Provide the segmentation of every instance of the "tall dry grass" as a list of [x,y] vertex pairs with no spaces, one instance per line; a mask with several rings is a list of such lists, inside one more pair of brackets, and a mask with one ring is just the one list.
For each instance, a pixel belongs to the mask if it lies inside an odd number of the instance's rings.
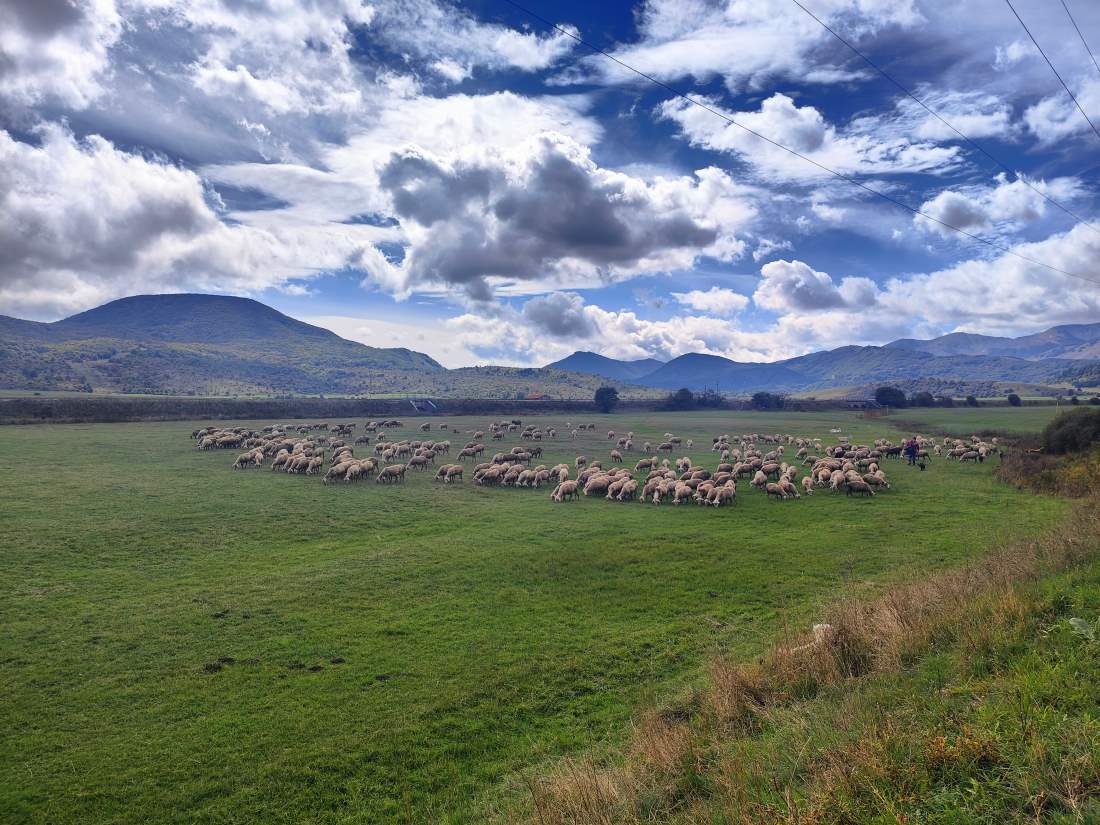
[[[635,726],[628,748],[613,765],[601,765],[589,760],[568,762],[530,782],[531,810],[516,817],[546,825],[604,825],[661,821],[683,809],[698,791],[715,792],[726,801],[729,821],[797,822],[801,815],[792,802],[785,809],[761,808],[744,798],[747,785],[736,777],[765,773],[758,765],[722,766],[721,779],[709,780],[706,772],[717,764],[719,745],[732,737],[752,736],[777,708],[813,695],[825,687],[842,688],[869,674],[896,671],[926,652],[940,638],[958,633],[964,615],[977,604],[1004,618],[1023,610],[1015,589],[1048,574],[1069,569],[1100,556],[1100,499],[1092,498],[1075,506],[1068,519],[1043,537],[1008,545],[965,566],[892,587],[868,600],[853,599],[837,602],[824,615],[829,629],[795,638],[783,637],[755,662],[738,663],[718,658],[709,663],[709,685],[691,704],[691,714],[648,713]],[[981,628],[972,628],[967,643],[980,644]],[[831,770],[840,777],[848,768],[837,763]],[[875,758],[858,760],[860,764],[875,765]],[[873,736],[863,747],[874,747]]]

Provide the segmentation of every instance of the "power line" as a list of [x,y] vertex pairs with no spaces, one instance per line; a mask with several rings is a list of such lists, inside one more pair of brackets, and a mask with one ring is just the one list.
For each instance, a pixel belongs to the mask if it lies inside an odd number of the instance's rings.
[[1088,45],[1065,0],[1061,0],[1063,6],[1069,19],[1076,31],[1099,74],[1100,72],[1100,67],[1094,54]]
[[1100,235],[1100,230],[1085,219],[1054,199],[1032,184],[1022,175],[1005,164],[983,147],[963,133],[920,99],[915,94],[880,67],[851,43],[817,16],[798,0],[791,1],[855,54],[895,86],[902,92],[971,146],[979,151],[999,167],[1014,177],[1054,206]]
[[1023,28],[1050,68],[1095,134],[1100,140],[1100,132],[1090,119],[1078,100],[1041,47],[1012,4],[1010,0],[1004,0],[1012,11]]
[[567,36],[587,48],[607,58],[622,67],[695,106],[699,107],[754,136],[832,175],[910,212],[1006,254],[1063,275],[1098,284],[1100,280],[1064,270],[1017,252],[1008,247],[969,232],[926,213],[910,205],[827,166],[744,125],[722,112],[684,93],[646,73],[628,64],[604,50],[588,42],[573,32],[552,22],[512,0],[502,0],[549,28]]

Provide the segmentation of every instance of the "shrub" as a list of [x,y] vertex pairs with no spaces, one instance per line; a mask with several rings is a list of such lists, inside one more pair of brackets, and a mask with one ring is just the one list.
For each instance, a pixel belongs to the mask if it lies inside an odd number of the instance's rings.
[[1081,408],[1062,414],[1047,425],[1042,434],[1043,449],[1049,453],[1060,454],[1085,450],[1100,439],[1100,409]]
[[1014,393],[1010,393],[1007,397],[1007,400],[1010,406],[1016,407],[1020,407],[1022,404],[1022,400],[1018,394]]
[[896,387],[888,386],[882,386],[875,390],[875,401],[881,405],[891,407],[904,408],[907,404],[907,400],[904,391]]
[[1018,488],[1073,498],[1079,498],[1096,493],[1100,480],[1100,449],[1094,449],[1088,452],[1074,455],[1058,456],[1017,451],[1008,452],[1003,456],[1000,464],[994,472],[995,477]]
[[926,391],[922,391],[914,394],[910,399],[910,406],[919,407],[933,407],[935,404],[935,400],[932,394]]
[[617,390],[613,387],[608,386],[604,386],[597,389],[594,395],[594,402],[599,410],[604,413],[609,413],[618,405],[619,399]]
[[971,407],[978,407],[979,403],[976,397],[972,395],[968,395],[965,400],[966,404]]
[[703,408],[720,408],[725,406],[726,398],[714,390],[704,390],[703,392],[695,395],[695,402],[698,407]]
[[667,410],[678,411],[683,411],[695,409],[696,404],[696,397],[689,388],[682,388],[668,395],[665,400],[663,408]]
[[785,399],[782,395],[765,392],[757,392],[752,396],[751,405],[753,409],[762,410],[774,410],[783,409],[785,403]]

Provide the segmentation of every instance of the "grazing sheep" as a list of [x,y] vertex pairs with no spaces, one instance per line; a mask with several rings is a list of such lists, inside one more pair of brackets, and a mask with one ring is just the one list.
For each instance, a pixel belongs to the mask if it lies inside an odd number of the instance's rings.
[[352,462],[342,462],[337,464],[332,465],[322,479],[322,483],[328,483],[339,479],[343,479]]
[[857,493],[867,496],[875,497],[875,493],[869,484],[861,479],[848,479],[846,483],[847,488],[846,495],[851,496]]
[[629,478],[624,481],[617,498],[621,502],[632,501],[638,488],[638,483],[634,478]]
[[378,474],[376,479],[376,483],[383,484],[403,482],[405,479],[406,465],[402,464],[395,464],[384,467]]
[[609,500],[615,500],[626,481],[626,479],[617,479],[609,484],[605,498]]
[[846,476],[843,471],[838,469],[831,472],[829,478],[829,488],[835,492],[840,492],[844,484]]
[[586,497],[592,495],[597,495],[605,493],[611,483],[611,477],[605,474],[601,474],[593,477],[588,480],[584,487],[583,493]]
[[889,485],[884,476],[879,470],[879,473],[867,473],[862,476],[862,480],[871,487],[889,488]]
[[575,481],[563,481],[557,485],[551,496],[552,500],[559,503],[568,500],[576,500],[578,489],[578,483]]
[[776,497],[777,500],[786,500],[788,497],[787,493],[781,485],[776,483],[768,482],[765,486],[766,495]]
[[610,450],[610,458],[612,462],[619,463],[623,463],[623,457],[621,453],[617,450]]
[[783,476],[778,483],[779,487],[781,488],[788,498],[793,498],[798,499],[801,497],[795,485],[787,478]]
[[673,489],[673,494],[672,503],[677,505],[684,501],[688,500],[694,496],[694,489],[690,484],[678,482]]
[[711,505],[717,507],[736,503],[736,488],[723,485],[714,489],[708,501]]

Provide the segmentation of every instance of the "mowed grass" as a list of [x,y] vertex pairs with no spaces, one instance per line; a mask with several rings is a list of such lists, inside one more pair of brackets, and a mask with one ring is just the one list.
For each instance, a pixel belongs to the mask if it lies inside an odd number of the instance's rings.
[[909,408],[895,411],[892,417],[902,421],[917,423],[923,427],[927,433],[948,433],[964,437],[984,431],[994,431],[1007,434],[1020,435],[1039,432],[1048,423],[1061,413],[1074,408],[1069,404],[1060,406],[1054,405],[1013,407],[1009,406],[987,407],[927,408]]
[[[617,745],[634,710],[701,678],[702,661],[717,649],[739,658],[759,652],[782,626],[806,627],[833,598],[968,559],[1008,537],[1044,530],[1065,512],[1062,501],[1024,494],[992,480],[990,466],[935,461],[924,474],[892,460],[885,466],[895,488],[868,501],[823,493],[798,501],[770,502],[742,482],[735,508],[661,507],[590,500],[555,506],[548,492],[441,485],[413,473],[405,486],[321,484],[319,479],[231,469],[232,451],[198,452],[188,437],[194,423],[0,427],[0,539],[5,573],[0,580],[0,690],[0,820],[7,822],[481,822],[500,801],[520,792],[527,770],[558,757]],[[697,442],[687,453],[712,469],[711,435],[759,431],[823,436],[837,425],[856,440],[896,435],[888,420],[866,421],[848,413],[796,414],[697,413],[597,417],[597,432],[570,442],[564,416],[540,421],[560,428],[557,441],[543,443],[545,464],[572,460],[577,453],[607,460],[607,428],[657,442],[666,429]],[[487,419],[449,419],[457,447]],[[390,438],[419,436],[412,417]],[[212,673],[204,666],[231,658]]]

